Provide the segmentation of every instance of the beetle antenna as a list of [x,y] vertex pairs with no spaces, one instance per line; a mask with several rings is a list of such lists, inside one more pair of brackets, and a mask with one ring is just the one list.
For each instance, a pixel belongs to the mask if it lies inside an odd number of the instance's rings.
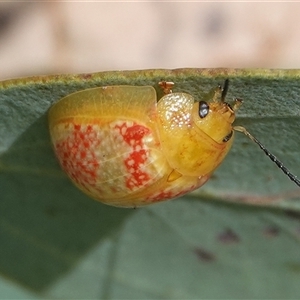
[[223,89],[222,87],[221,100],[223,102],[225,102],[225,99],[228,91],[229,83],[229,79],[226,79],[224,82]]
[[235,130],[243,133],[259,146],[265,153],[279,168],[282,172],[288,176],[290,180],[300,187],[300,180],[288,170],[278,158],[267,150],[260,142],[243,127],[241,126],[236,126],[232,128]]

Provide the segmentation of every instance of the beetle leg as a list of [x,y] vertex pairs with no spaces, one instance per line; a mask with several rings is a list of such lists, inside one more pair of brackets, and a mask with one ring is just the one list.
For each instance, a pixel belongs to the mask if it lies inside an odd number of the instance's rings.
[[165,95],[172,93],[172,89],[174,86],[174,82],[162,81],[158,83],[159,85],[162,89]]

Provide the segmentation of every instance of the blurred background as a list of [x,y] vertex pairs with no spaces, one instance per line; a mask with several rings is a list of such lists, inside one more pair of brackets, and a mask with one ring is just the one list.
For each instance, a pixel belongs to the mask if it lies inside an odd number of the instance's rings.
[[29,2],[0,2],[0,80],[23,76],[63,73],[84,73],[108,70],[122,70],[156,68],[181,68],[185,67],[202,68],[227,67],[242,68],[246,67],[263,68],[300,68],[300,17],[299,19],[300,3],[290,3],[202,2],[165,2],[156,1],[152,2]]

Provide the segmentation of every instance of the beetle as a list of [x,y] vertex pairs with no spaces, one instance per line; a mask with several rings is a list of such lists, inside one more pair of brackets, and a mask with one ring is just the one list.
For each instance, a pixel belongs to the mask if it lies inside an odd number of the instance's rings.
[[222,87],[218,87],[210,102],[196,101],[189,93],[172,93],[173,83],[164,81],[159,83],[165,95],[157,101],[156,90],[151,86],[137,86],[121,85],[90,88],[70,94],[53,104],[49,111],[49,129],[54,150],[62,168],[78,188],[91,197],[105,204],[122,207],[137,207],[175,198],[198,188],[205,184],[215,169],[221,164],[232,145],[235,131],[239,131],[245,134],[261,148],[293,182],[300,186],[300,181],[272,154],[253,136],[244,127],[231,125],[235,119],[235,113],[243,101],[237,98],[232,106],[225,101],[229,81],[227,79]]

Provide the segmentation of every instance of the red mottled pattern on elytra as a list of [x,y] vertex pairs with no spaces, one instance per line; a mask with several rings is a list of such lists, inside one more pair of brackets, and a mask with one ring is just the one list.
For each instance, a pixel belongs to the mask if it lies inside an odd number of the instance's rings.
[[185,194],[194,190],[199,187],[196,185],[192,185],[185,189],[177,190],[168,190],[170,189],[163,190],[147,198],[149,200],[152,202],[155,202],[162,201],[174,198],[180,197],[180,196]]
[[162,188],[162,189],[155,192],[146,199],[148,203],[152,203],[170,199],[175,198],[176,198],[192,191],[200,187],[209,179],[210,175],[208,173],[207,175],[196,178],[197,177],[181,177],[174,181],[166,183],[165,187]]
[[128,126],[128,123],[123,123],[123,124],[115,126],[115,129],[119,130],[120,135],[122,136],[124,141],[130,146],[132,150],[124,161],[124,163],[127,169],[126,181],[126,185],[128,189],[133,190],[137,188],[143,187],[151,179],[149,175],[145,170],[145,164],[147,161],[149,154],[149,150],[145,149],[143,140],[145,136],[149,135],[151,131],[147,127],[134,123],[130,126]]
[[[73,129],[65,139],[58,141],[55,145],[55,149],[60,162],[63,168],[72,179],[80,185],[83,186],[89,190],[89,185],[93,186],[96,183],[97,171],[100,165],[98,160],[95,154],[95,150],[101,142],[97,136],[97,130],[91,125],[84,125],[74,124]],[[70,123],[65,126],[72,126]]]

